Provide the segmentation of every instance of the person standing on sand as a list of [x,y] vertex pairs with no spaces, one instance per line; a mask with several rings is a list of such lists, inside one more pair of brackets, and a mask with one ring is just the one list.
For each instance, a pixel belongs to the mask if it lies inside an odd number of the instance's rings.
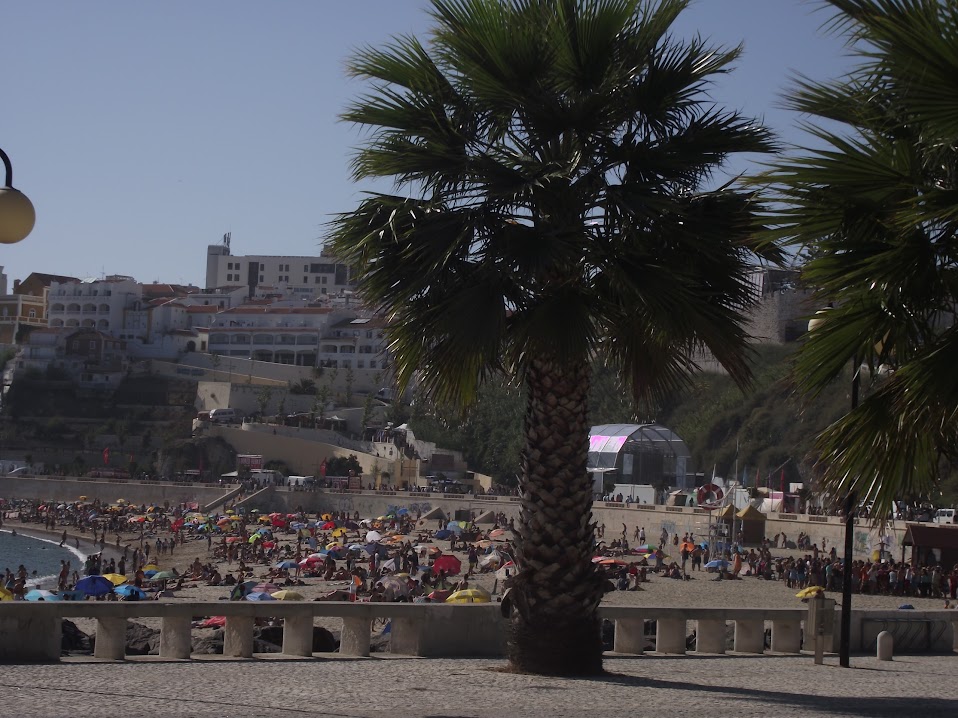
[[67,532],[65,529],[62,533],[61,540],[59,544],[60,547],[63,547],[67,539]]

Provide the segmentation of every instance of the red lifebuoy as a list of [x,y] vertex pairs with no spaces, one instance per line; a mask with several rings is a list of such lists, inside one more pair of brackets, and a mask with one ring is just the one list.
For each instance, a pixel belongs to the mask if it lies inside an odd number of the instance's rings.
[[[699,504],[714,503],[722,500],[724,493],[721,487],[713,483],[704,485],[698,489],[697,498]],[[714,495],[714,499],[709,499],[710,495]]]

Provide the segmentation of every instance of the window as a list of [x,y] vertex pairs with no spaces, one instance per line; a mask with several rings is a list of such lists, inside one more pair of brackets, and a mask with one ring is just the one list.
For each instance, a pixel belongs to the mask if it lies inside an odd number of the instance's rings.
[[261,284],[264,280],[264,279],[263,275],[259,275],[259,278],[258,280]]
[[89,349],[91,349],[91,350],[96,348],[96,344],[95,340],[90,340],[89,343]]
[[304,284],[308,283],[308,277],[304,276],[303,278],[303,282]]
[[357,368],[361,369],[364,368],[364,360],[360,359],[358,359],[357,362]]
[[2,315],[3,317],[7,317],[8,315],[8,308],[6,307],[4,307],[2,311]]
[[327,282],[327,278],[326,276],[322,276],[321,279],[321,284],[326,284]]
[[34,319],[36,318],[37,314],[35,309],[31,309],[29,312],[29,318]]
[[308,272],[309,270],[309,266],[307,263],[304,267],[303,272]]
[[321,264],[315,263],[310,265],[310,273],[317,274],[325,273],[330,274],[335,272],[335,265],[331,264]]
[[374,369],[378,368],[376,366],[377,362],[375,360],[371,360],[369,363],[369,367],[370,369]]

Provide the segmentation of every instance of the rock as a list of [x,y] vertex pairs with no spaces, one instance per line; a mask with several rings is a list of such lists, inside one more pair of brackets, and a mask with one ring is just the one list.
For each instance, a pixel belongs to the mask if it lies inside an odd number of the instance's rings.
[[329,653],[338,651],[340,642],[330,631],[322,627],[314,627],[313,636],[313,652]]
[[254,637],[253,646],[253,653],[281,653],[282,651],[281,644],[278,645],[270,642],[255,638]]
[[283,643],[283,627],[279,626],[263,626],[254,629],[254,641],[257,639],[281,647]]
[[370,641],[370,653],[382,653],[389,652],[391,643],[391,632],[380,632],[382,633],[372,634]]
[[127,625],[126,646],[126,655],[157,655],[160,641],[160,630],[149,628],[141,624],[130,621]]
[[224,648],[224,632],[220,629],[215,629],[210,635],[193,639],[191,650],[192,654],[208,655],[223,654]]
[[88,635],[79,630],[76,625],[71,621],[64,619],[62,623],[61,651],[65,653],[92,653],[93,647],[93,643]]

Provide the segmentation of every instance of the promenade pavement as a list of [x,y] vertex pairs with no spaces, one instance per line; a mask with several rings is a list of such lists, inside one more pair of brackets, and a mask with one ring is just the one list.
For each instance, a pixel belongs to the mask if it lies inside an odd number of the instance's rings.
[[840,669],[836,657],[827,657],[825,666],[815,666],[810,656],[767,656],[757,657],[607,657],[607,676],[593,679],[557,679],[497,672],[502,660],[425,659],[377,657],[365,659],[269,659],[174,662],[145,659],[110,664],[70,659],[58,665],[8,665],[0,668],[0,717],[40,718],[116,716],[250,718],[279,716],[349,718],[517,718],[527,716],[637,718],[643,716],[696,716],[702,718],[780,718],[784,716],[953,717],[958,713],[958,655],[904,656],[887,663],[868,657],[853,657],[853,669]]

